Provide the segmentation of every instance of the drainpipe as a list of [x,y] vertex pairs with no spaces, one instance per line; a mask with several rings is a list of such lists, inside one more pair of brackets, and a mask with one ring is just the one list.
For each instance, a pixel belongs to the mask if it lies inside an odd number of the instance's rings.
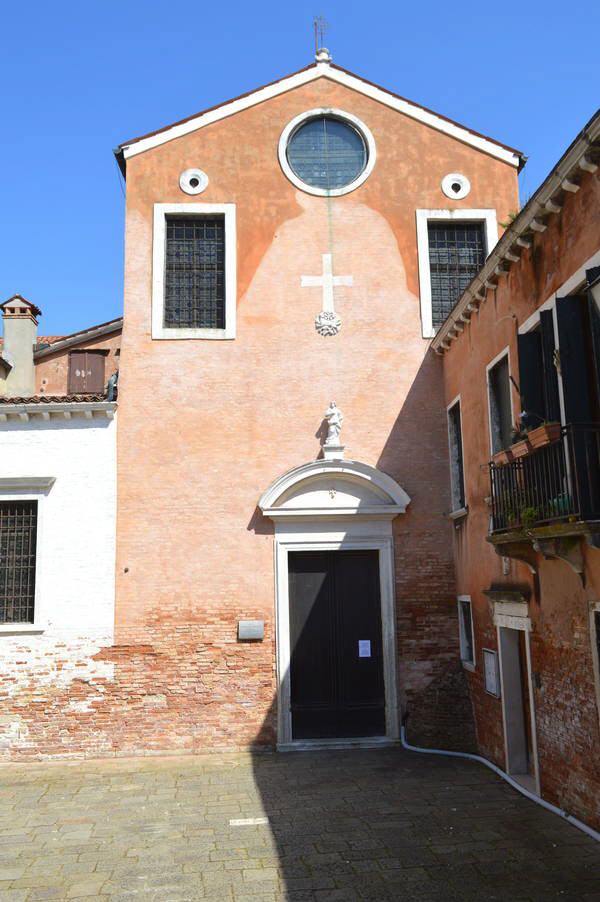
[[480,756],[468,753],[426,748],[410,745],[406,739],[406,729],[405,724],[408,717],[405,717],[401,729],[400,740],[404,749],[413,752],[466,759],[482,764],[493,771],[516,790],[530,800],[564,819],[572,825],[600,843],[600,833],[561,809],[527,790],[498,767],[488,760]]

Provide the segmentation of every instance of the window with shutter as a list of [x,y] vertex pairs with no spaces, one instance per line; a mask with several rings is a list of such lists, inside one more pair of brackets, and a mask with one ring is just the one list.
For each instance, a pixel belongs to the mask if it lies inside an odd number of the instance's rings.
[[598,298],[598,283],[600,283],[600,267],[595,267],[586,271],[586,276],[588,287],[587,295],[588,301],[588,310],[590,325],[593,362],[592,360],[593,374],[593,380],[595,384],[596,397],[600,398],[600,301]]
[[68,394],[100,394],[104,392],[105,386],[105,351],[86,351],[79,350],[69,353]]
[[37,532],[37,501],[1,501],[0,506],[0,623],[34,623],[34,610]]
[[555,362],[555,343],[553,315],[551,311],[542,311],[538,328],[518,336],[519,380],[523,418],[523,425],[529,428],[534,428],[544,422],[560,422],[560,408],[557,372]]
[[488,370],[488,383],[492,454],[510,446],[512,437],[512,431],[513,425],[508,354],[507,354]]
[[597,422],[599,418],[599,389],[596,376],[597,371],[594,353],[593,334],[593,324],[590,320],[590,309],[587,296],[575,295],[556,299],[556,308],[560,353],[560,361],[566,424],[579,424]]

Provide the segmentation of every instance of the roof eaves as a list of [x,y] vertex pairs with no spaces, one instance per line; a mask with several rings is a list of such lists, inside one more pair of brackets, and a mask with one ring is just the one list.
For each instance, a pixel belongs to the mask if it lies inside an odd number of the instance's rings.
[[520,172],[528,158],[523,152],[494,138],[474,130],[455,120],[414,101],[408,99],[380,85],[354,73],[332,62],[329,66],[357,79],[375,89],[382,91],[399,100],[421,110],[450,124],[466,131],[476,137],[497,145],[512,153],[519,158],[520,162],[519,167]]
[[[595,143],[600,141],[600,110],[598,110],[581,131],[564,153],[556,165],[504,233],[488,257],[483,267],[471,282],[432,340],[431,347],[437,353],[443,354],[458,337],[471,316],[487,298],[488,291],[495,291],[500,277],[507,274],[511,265],[519,263],[521,251],[531,246],[534,234],[544,232],[547,226],[544,220],[551,214],[560,214],[562,207],[554,200],[563,192],[576,192],[579,188],[576,178],[577,172],[598,170],[598,164],[586,158],[586,154]],[[600,145],[597,152],[600,157]]]
[[123,318],[121,317],[62,337],[58,340],[34,350],[34,358],[36,359],[56,353],[82,341],[89,341],[121,330],[123,325]]
[[164,132],[234,103],[245,99],[258,92],[272,87],[284,81],[316,67],[318,63],[314,62],[300,69],[246,92],[202,110],[184,118],[142,135],[120,143],[113,151],[123,176],[126,177],[126,162],[124,154],[125,149],[134,144],[160,134]]
[[44,421],[55,420],[68,420],[78,419],[89,420],[97,418],[104,418],[113,419],[117,408],[117,401],[108,401],[105,395],[89,395],[85,396],[41,396],[8,398],[0,397],[0,423],[6,423],[12,421],[28,422],[34,416]]
[[[338,82],[354,88],[420,121],[429,126],[445,132],[458,140],[462,140],[515,166],[520,170],[527,158],[519,151],[470,129],[448,118],[404,98],[339,66],[331,63],[315,62],[306,67],[275,81],[154,131],[120,144],[114,151],[121,170],[125,176],[126,158],[140,153],[228,116],[299,86],[318,77],[329,77]],[[170,131],[174,131],[170,137],[159,137]],[[280,84],[280,91],[272,92]]]

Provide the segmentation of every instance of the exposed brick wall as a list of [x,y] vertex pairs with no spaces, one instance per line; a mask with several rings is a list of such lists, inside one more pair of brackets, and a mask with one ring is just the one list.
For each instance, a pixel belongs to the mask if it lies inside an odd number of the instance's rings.
[[[520,561],[511,561],[505,574],[501,559],[486,540],[490,511],[486,499],[490,492],[487,464],[490,457],[486,365],[508,346],[512,373],[519,382],[516,330],[600,249],[600,174],[582,173],[577,194],[563,194],[561,215],[548,217],[546,232],[535,235],[532,250],[526,250],[482,306],[444,356],[446,404],[460,394],[468,516],[454,536],[458,592],[471,595],[475,629],[476,671],[468,676],[472,697],[480,752],[505,768],[504,736],[501,702],[484,691],[482,648],[498,649],[492,606],[483,592],[493,583],[526,586],[530,595],[532,672],[540,687],[533,690],[542,796],[596,827],[600,827],[600,736],[597,688],[594,684],[590,607],[600,598],[600,551],[583,545],[585,589],[581,579],[565,562],[546,560],[537,554],[538,580]],[[513,391],[513,409],[517,414],[521,404]]]
[[472,753],[478,751],[475,732],[471,699],[464,669],[460,664],[452,663],[433,680],[408,708],[407,729],[407,739],[412,744],[429,748],[438,748]]
[[[535,702],[542,791],[546,798],[578,817],[600,827],[600,758],[598,748],[600,740],[598,695],[595,687],[590,624],[590,604],[598,600],[594,588],[585,590],[579,577],[565,563],[547,561],[540,570],[541,604],[533,608],[535,626],[532,635],[532,668],[536,677]],[[590,564],[597,574],[600,570],[600,552],[590,551],[588,555]]]
[[[3,701],[0,722],[0,756],[14,757],[147,754],[162,751],[183,751],[273,744],[274,724],[269,710],[274,694],[273,644],[270,630],[263,645],[240,644],[231,638],[231,620],[226,610],[208,621],[177,623],[160,616],[160,625],[146,631],[146,642],[95,647],[70,641],[34,657],[28,642],[15,645],[19,674],[18,687]],[[65,666],[70,672],[63,677]]]

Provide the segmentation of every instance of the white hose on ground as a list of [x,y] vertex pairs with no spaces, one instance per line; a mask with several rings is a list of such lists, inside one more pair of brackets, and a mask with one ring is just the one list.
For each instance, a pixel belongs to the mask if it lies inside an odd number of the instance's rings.
[[419,747],[409,744],[406,738],[406,729],[402,724],[400,737],[402,746],[409,751],[428,754],[460,758],[475,761],[489,768],[525,797],[564,819],[600,843],[600,833],[566,812],[527,790],[493,763],[483,757],[474,754]]

